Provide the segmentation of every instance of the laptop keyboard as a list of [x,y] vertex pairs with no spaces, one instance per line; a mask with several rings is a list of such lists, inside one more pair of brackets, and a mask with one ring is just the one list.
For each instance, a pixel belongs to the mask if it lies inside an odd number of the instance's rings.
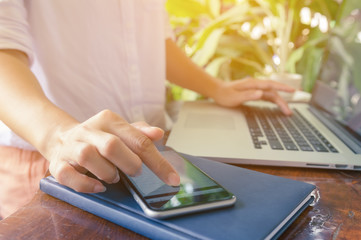
[[260,150],[264,146],[269,145],[271,149],[276,150],[303,151],[312,152],[312,151],[323,152],[329,152],[338,153],[337,149],[306,119],[295,109],[293,109],[293,115],[289,117],[284,115],[279,109],[273,108],[243,107],[244,112],[253,142],[255,148]]

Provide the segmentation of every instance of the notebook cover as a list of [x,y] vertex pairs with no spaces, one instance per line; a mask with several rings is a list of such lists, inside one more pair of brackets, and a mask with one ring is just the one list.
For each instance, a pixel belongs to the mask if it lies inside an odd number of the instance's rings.
[[[155,239],[265,239],[313,191],[316,186],[306,183],[270,175],[222,163],[182,154],[188,159],[230,191],[237,197],[237,202],[233,207],[192,214],[168,219],[153,219],[146,216],[122,183],[107,185],[107,192],[94,194],[79,193],[56,182],[54,178],[50,176],[41,180],[40,187],[42,191],[82,209],[147,237]],[[312,199],[301,207],[285,225],[273,235],[273,239],[279,237],[282,233],[312,201]]]

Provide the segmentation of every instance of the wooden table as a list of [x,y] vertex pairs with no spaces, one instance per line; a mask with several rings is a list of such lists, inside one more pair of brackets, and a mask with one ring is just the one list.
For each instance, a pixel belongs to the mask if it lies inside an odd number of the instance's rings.
[[[281,239],[361,239],[361,172],[349,171],[291,168],[252,166],[241,166],[254,170],[270,174],[315,184],[319,190],[320,196],[315,206],[307,208],[303,213],[286,231],[281,237]],[[39,191],[30,203],[6,219],[0,221],[0,239],[72,239],[145,239],[144,237],[65,203]]]

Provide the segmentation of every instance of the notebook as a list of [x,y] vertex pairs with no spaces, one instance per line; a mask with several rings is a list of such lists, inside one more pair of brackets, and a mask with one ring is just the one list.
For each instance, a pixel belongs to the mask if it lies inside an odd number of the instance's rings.
[[310,103],[293,103],[289,104],[294,114],[290,117],[285,117],[274,104],[265,102],[250,102],[241,107],[233,108],[223,108],[209,101],[185,102],[181,108],[176,122],[173,127],[166,144],[180,152],[212,159],[229,163],[321,168],[357,170],[361,170],[361,106],[360,93],[352,83],[342,95],[321,81],[317,81]]
[[185,156],[192,162],[226,188],[236,195],[237,201],[233,207],[198,213],[161,220],[147,217],[121,182],[107,186],[107,192],[95,194],[78,193],[56,182],[54,178],[50,176],[41,180],[40,187],[42,191],[91,213],[152,239],[274,239],[278,238],[301,213],[313,202],[316,191],[314,185],[302,182],[261,173],[226,164],[190,156]]

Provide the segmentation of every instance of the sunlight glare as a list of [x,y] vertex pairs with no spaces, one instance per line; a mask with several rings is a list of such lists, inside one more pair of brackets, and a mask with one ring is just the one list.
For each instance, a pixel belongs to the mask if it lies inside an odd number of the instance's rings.
[[315,13],[314,17],[311,19],[311,23],[310,24],[312,28],[317,27],[319,25],[320,19],[322,15],[319,13]]
[[266,63],[265,68],[264,70],[267,75],[271,74],[273,72],[273,68],[269,65],[267,64]]
[[356,42],[361,43],[361,33],[360,31],[357,35],[356,40]]
[[307,36],[310,32],[310,30],[306,28],[302,30],[302,35]]
[[193,193],[194,192],[194,188],[193,188],[192,184],[187,183],[187,184],[184,185],[185,188],[184,189],[186,193]]
[[271,21],[269,17],[265,17],[263,20],[264,28],[265,26],[266,30],[271,31],[272,29]]
[[275,65],[279,66],[281,62],[280,57],[277,55],[273,55],[272,59],[275,64]]
[[251,26],[249,22],[244,22],[246,23],[242,24],[241,29],[243,32],[247,33],[251,32],[250,31]]
[[185,51],[187,55],[192,55],[190,54],[194,51],[193,50],[189,45],[185,45]]
[[175,197],[174,197],[170,199],[171,205],[172,206],[176,207],[177,206],[181,205],[181,202]]
[[251,38],[255,40],[256,40],[260,39],[263,33],[264,32],[262,27],[260,26],[255,26],[252,30],[251,34]]
[[276,38],[274,41],[274,43],[276,46],[280,46],[282,44],[282,40],[280,38]]
[[305,24],[306,25],[310,25],[311,21],[311,12],[310,8],[306,7],[305,7],[301,9],[300,13],[301,23]]
[[327,17],[322,15],[320,18],[319,23],[319,28],[321,32],[326,33],[328,30],[328,21]]

